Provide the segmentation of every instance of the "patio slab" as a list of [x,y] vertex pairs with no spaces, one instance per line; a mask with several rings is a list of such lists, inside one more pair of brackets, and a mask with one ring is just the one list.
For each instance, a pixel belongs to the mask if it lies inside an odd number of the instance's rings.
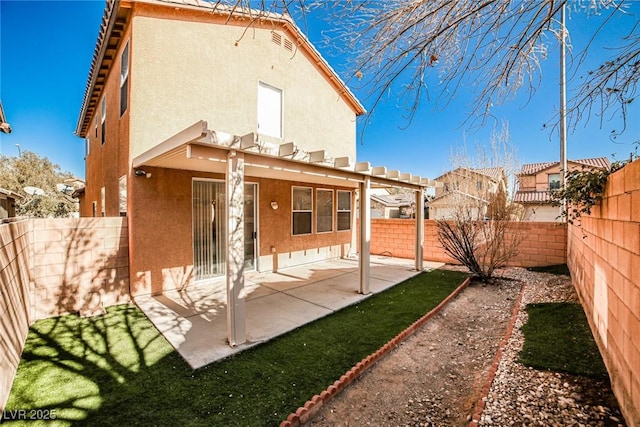
[[[284,269],[268,273],[250,272],[245,274],[245,300],[247,343],[233,347],[227,344],[226,287],[224,279],[193,285],[180,291],[174,290],[158,295],[147,295],[135,297],[135,302],[166,339],[171,343],[192,368],[196,369],[256,345],[334,312],[393,286],[417,274],[413,260],[371,256],[370,283],[371,295],[358,294],[359,284],[358,261],[351,259],[337,259]],[[443,263],[425,262],[425,270],[439,268]]]

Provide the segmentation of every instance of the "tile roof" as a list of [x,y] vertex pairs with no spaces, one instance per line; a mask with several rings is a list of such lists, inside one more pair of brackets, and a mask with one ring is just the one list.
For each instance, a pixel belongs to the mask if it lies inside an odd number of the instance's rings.
[[504,173],[504,168],[500,167],[484,168],[474,168],[458,167],[458,168],[446,172],[440,176],[434,179],[437,180],[442,179],[447,175],[455,172],[462,169],[472,171],[476,173],[484,175],[488,177],[497,182],[499,182]]
[[550,191],[517,191],[513,198],[513,202],[520,203],[551,203]]
[[[586,166],[597,168],[605,169],[610,168],[611,164],[608,158],[604,157],[599,157],[597,158],[591,158],[575,160],[568,160],[569,163],[574,163]],[[559,164],[559,162],[547,162],[527,164],[523,164],[519,175],[534,175],[541,171],[549,168]]]

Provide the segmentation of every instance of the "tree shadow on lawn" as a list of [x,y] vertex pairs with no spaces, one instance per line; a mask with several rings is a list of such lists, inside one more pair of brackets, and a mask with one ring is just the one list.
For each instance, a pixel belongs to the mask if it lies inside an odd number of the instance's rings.
[[[386,299],[372,297],[313,323],[314,327],[298,329],[246,351],[194,371],[190,368],[137,307],[128,305],[110,307],[105,315],[88,318],[70,315],[39,321],[31,327],[6,411],[40,409],[55,410],[55,425],[121,426],[126,425],[233,425],[252,426],[277,425],[312,396],[319,393],[360,360],[373,352],[451,293],[464,278],[462,273],[438,272],[410,280],[393,288]],[[21,420],[4,420],[9,425],[23,425]]]

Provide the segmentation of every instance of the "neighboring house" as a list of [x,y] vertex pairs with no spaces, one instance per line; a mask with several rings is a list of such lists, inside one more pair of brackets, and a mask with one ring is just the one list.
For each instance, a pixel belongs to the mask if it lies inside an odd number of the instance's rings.
[[371,218],[410,218],[414,217],[413,210],[415,207],[415,198],[413,194],[402,193],[394,194],[389,193],[386,189],[378,189],[372,190],[371,197]]
[[430,219],[447,219],[452,218],[461,206],[471,209],[472,217],[481,218],[493,216],[497,206],[505,203],[507,182],[505,173],[503,168],[496,167],[492,168],[467,168],[459,167],[442,175],[434,180],[443,184],[435,188],[435,198],[428,203]]
[[8,218],[12,218],[16,216],[16,202],[20,199],[22,199],[22,196],[12,191],[0,187],[0,221]]
[[6,117],[3,108],[1,100],[0,102],[0,132],[8,134],[12,132],[12,129],[9,123],[7,123]]
[[[356,117],[366,110],[288,16],[226,7],[217,2],[194,0],[108,1],[75,134],[86,140],[86,187],[79,192],[82,216],[127,216],[128,222],[130,292],[132,296],[182,288],[196,282],[211,286],[212,293],[225,289],[230,346],[244,342],[244,270],[266,271],[354,254],[356,249],[355,190],[361,195],[360,210],[368,213],[360,220],[360,292],[369,293],[369,192],[372,185],[395,185],[412,190],[419,198],[428,180],[406,174],[387,174],[384,167],[371,168],[367,162],[354,164],[356,152]],[[421,269],[422,254],[416,254],[416,266]]]
[[[545,162],[541,163],[527,164],[522,165],[521,172],[517,175],[518,183],[518,190],[514,196],[513,202],[523,205],[525,209],[525,219],[529,221],[562,221],[561,215],[561,207],[552,205],[550,194],[552,190],[561,188],[561,170],[559,162]],[[608,169],[611,165],[609,160],[605,157],[576,160],[567,160],[568,171],[579,170],[583,168],[592,169]]]

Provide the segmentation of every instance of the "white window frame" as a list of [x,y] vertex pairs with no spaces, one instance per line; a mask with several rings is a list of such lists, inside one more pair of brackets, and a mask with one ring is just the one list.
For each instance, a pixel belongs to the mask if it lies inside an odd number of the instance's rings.
[[101,216],[104,217],[105,217],[106,209],[105,205],[106,203],[106,191],[104,186],[102,186],[100,191],[101,193]]
[[[125,45],[121,54],[120,61],[120,118],[126,112],[129,103],[128,84],[130,65],[130,56],[129,41]],[[123,105],[123,98],[124,100],[124,108]]]
[[[257,132],[262,135],[283,139],[284,128],[283,115],[284,97],[283,90],[272,85],[259,81],[258,86],[257,117]],[[275,116],[279,113],[279,117]]]
[[[308,235],[313,234],[313,187],[297,186],[292,186],[291,195],[291,210],[292,214],[291,219],[291,232],[293,236]],[[302,214],[300,213],[309,214],[309,232],[296,232],[296,214]],[[310,207],[304,206],[298,206],[296,202],[295,195],[296,190],[308,190],[309,194],[309,199]]]
[[122,175],[118,180],[119,188],[119,214],[122,218],[127,216],[127,179],[126,175]]
[[[548,174],[548,188],[549,190],[560,189],[561,187],[561,174],[559,173],[555,173],[551,174],[552,173]],[[552,187],[552,182],[557,182],[557,186]],[[552,181],[552,177],[556,177],[556,175],[558,179]]]
[[106,141],[106,96],[103,96],[101,103],[101,145],[105,145]]
[[[335,204],[334,195],[334,189],[317,188],[316,191],[316,233],[328,233],[333,232],[334,228],[334,202]],[[319,220],[321,211],[321,205],[319,199],[319,193],[330,193],[330,198],[331,204],[328,210],[330,216],[329,225],[330,229],[321,229]]]
[[[344,190],[338,190],[337,193],[336,212],[337,210],[337,223],[336,227],[337,231],[347,231],[351,230],[351,218],[353,206],[352,195],[352,191]],[[347,193],[349,197],[348,196],[349,203],[349,207],[350,208],[346,209],[340,206],[340,193]],[[348,228],[340,228],[340,218],[341,214],[348,213],[349,220],[348,223],[349,224]]]

